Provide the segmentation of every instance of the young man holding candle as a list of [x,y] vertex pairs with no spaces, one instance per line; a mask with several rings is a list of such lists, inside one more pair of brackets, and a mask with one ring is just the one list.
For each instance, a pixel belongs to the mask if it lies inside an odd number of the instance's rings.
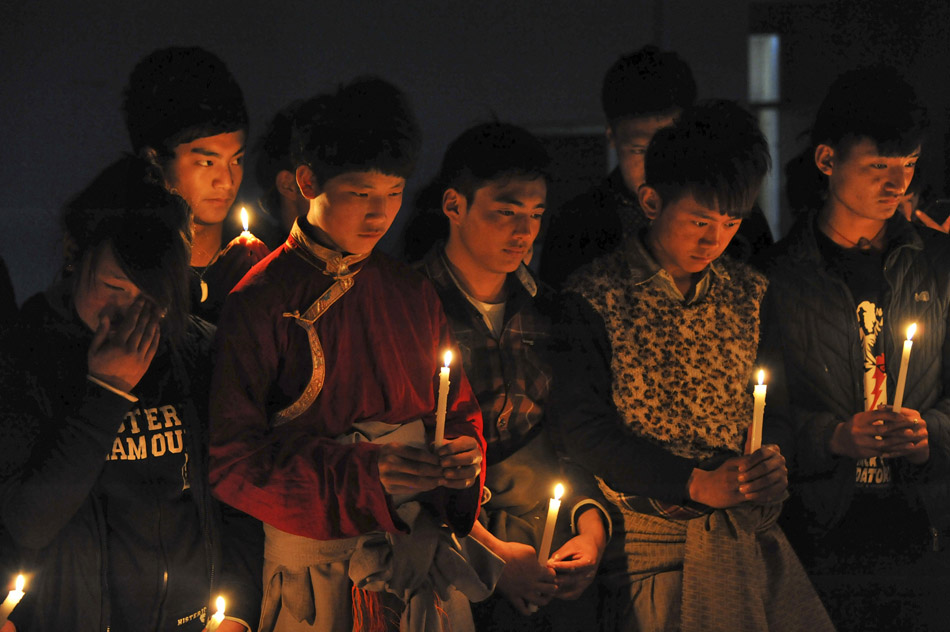
[[[545,209],[548,156],[540,142],[524,129],[502,123],[485,123],[466,130],[449,145],[436,181],[441,193],[442,220],[448,224],[448,241],[434,245],[419,267],[436,287],[462,354],[461,361],[482,410],[487,447],[486,498],[471,535],[507,562],[493,596],[473,607],[478,630],[578,630],[594,618],[594,591],[584,591],[591,584],[607,540],[609,518],[604,508],[585,494],[597,492],[592,476],[583,471],[562,472],[546,420],[553,375],[549,354],[556,298],[550,289],[538,283],[522,261],[537,235]],[[549,501],[558,480],[569,484],[570,492],[559,524],[573,527],[573,538],[562,528],[546,552],[538,549],[546,526],[553,530],[556,520],[545,521]],[[575,601],[584,593],[586,598],[581,604]]]
[[295,124],[294,151],[297,184],[310,202],[308,214],[296,222],[287,241],[244,278],[229,297],[220,321],[212,395],[211,482],[219,498],[265,522],[263,630],[350,631],[356,621],[402,610],[402,625],[439,629],[443,612],[456,630],[472,623],[467,599],[484,599],[494,584],[494,575],[482,580],[472,567],[480,554],[495,573],[500,563],[483,548],[453,536],[468,534],[477,515],[484,477],[481,414],[459,363],[452,364],[443,446],[433,447],[439,376],[444,351],[455,346],[436,292],[421,275],[373,250],[400,208],[403,190],[420,148],[420,131],[402,93],[381,79],[362,79],[303,104]]
[[293,123],[296,110],[300,107],[301,101],[294,101],[279,111],[270,122],[263,136],[257,141],[253,152],[256,156],[254,171],[258,186],[263,193],[259,199],[259,206],[268,214],[267,226],[263,229],[262,238],[267,244],[275,248],[285,240],[297,218],[306,214],[309,209],[309,201],[302,194],[296,180],[291,150]]
[[[907,629],[946,629],[947,616],[945,587],[950,576],[947,563],[932,551],[947,545],[942,539],[950,524],[950,404],[947,325],[950,314],[950,243],[945,235],[911,224],[896,209],[914,173],[924,136],[927,115],[912,86],[892,68],[876,67],[847,72],[834,82],[819,109],[811,135],[814,170],[824,181],[822,206],[804,214],[768,260],[770,286],[763,307],[763,360],[771,374],[765,436],[780,445],[790,464],[790,496],[782,522],[840,630]],[[909,357],[900,413],[891,409],[908,327],[918,325]]]
[[253,265],[265,257],[269,251],[263,242],[253,237],[240,236],[228,241],[241,227],[236,221],[229,231],[224,227],[243,178],[243,165],[248,118],[242,91],[223,61],[208,51],[197,47],[172,47],[154,51],[139,61],[131,72],[123,106],[126,124],[134,152],[160,168],[168,188],[185,199],[192,211],[194,233],[191,263],[194,272],[193,313],[216,323],[227,294]]
[[614,591],[615,612],[609,612],[605,630],[759,630],[792,629],[831,630],[829,620],[777,524],[786,485],[785,459],[774,444],[743,454],[754,407],[750,391],[758,339],[759,307],[766,285],[765,279],[749,267],[721,255],[750,210],[770,163],[767,145],[752,116],[730,101],[715,101],[687,108],[672,126],[658,132],[648,148],[640,204],[652,221],[644,231],[630,236],[620,249],[574,274],[566,283],[565,342],[559,374],[565,375],[551,405],[569,456],[598,475],[605,494],[623,515],[625,533],[623,565],[604,578]]

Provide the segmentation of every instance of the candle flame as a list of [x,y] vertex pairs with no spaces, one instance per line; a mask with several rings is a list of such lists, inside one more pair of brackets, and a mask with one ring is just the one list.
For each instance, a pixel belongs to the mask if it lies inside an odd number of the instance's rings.
[[216,600],[216,606],[217,610],[216,615],[221,615],[223,616],[225,608],[225,600],[222,596],[218,596]]
[[23,591],[25,584],[25,578],[23,574],[18,574],[15,581],[15,587],[16,591],[21,592]]
[[554,493],[554,500],[560,500],[564,493],[564,486],[560,483],[555,486]]
[[907,332],[907,339],[908,341],[912,340],[917,328],[917,324],[913,323],[908,327]]
[[244,231],[248,231],[249,228],[248,213],[245,207],[242,207],[240,213]]
[[453,354],[451,350],[447,350],[444,355],[443,357],[444,361],[444,365],[445,367],[449,367],[453,358]]
[[759,370],[757,375],[758,379],[758,385],[763,385],[765,373],[764,370]]

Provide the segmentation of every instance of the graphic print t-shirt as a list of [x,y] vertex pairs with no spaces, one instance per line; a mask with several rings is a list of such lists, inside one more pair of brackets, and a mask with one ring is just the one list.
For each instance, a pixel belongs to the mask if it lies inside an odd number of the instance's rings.
[[193,475],[184,420],[189,408],[173,377],[169,354],[160,352],[134,391],[140,400],[132,406],[118,430],[101,476],[107,532],[109,582],[111,601],[111,631],[153,630],[182,632],[201,631],[201,610],[207,606],[210,581],[201,524],[196,505],[191,496]]
[[[863,377],[865,410],[872,410],[883,404],[887,404],[886,367],[883,346],[883,333],[884,317],[882,302],[883,289],[885,282],[883,274],[883,254],[872,250],[842,249],[825,236],[819,233],[819,245],[833,271],[843,279],[850,289],[856,304],[856,315],[863,348]],[[855,476],[856,490],[881,494],[892,487],[892,470],[886,459],[872,457],[858,460]]]

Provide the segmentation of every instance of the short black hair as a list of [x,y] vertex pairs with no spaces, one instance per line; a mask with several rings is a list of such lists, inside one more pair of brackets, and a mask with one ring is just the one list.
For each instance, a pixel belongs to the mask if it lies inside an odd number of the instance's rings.
[[710,100],[685,109],[673,126],[659,130],[649,144],[645,159],[645,184],[657,190],[664,204],[672,203],[684,195],[691,194],[697,201],[726,215],[743,218],[748,215],[771,163],[767,141],[759,128],[754,116],[734,102],[726,100]]
[[258,185],[262,191],[260,202],[265,211],[276,217],[280,217],[280,195],[277,189],[276,180],[278,173],[285,170],[291,172],[295,170],[291,149],[295,116],[303,101],[297,100],[284,107],[273,117],[264,133],[254,146],[255,161],[254,166],[254,174]]
[[149,163],[132,156],[118,160],[102,171],[80,192],[65,205],[62,216],[66,243],[65,276],[71,276],[88,264],[87,271],[92,269],[107,248],[111,248],[117,262],[130,281],[166,312],[162,325],[164,334],[175,346],[184,333],[190,308],[189,293],[190,258],[191,252],[190,211],[185,201],[164,189]]
[[416,210],[404,231],[404,256],[409,262],[421,259],[435,242],[447,239],[450,231],[448,218],[443,214],[441,205],[444,192],[453,188],[471,202],[477,190],[489,182],[520,178],[531,180],[539,178],[549,179],[550,156],[541,141],[525,129],[511,124],[494,121],[475,125],[466,130],[450,143],[443,158],[440,170],[432,182],[420,191],[415,202]]
[[819,108],[811,133],[812,149],[821,144],[827,144],[846,154],[852,145],[864,138],[874,141],[883,156],[908,156],[924,142],[927,125],[927,108],[918,98],[915,90],[895,67],[884,65],[874,65],[856,69],[843,73],[833,82]]
[[335,94],[314,97],[300,106],[293,128],[292,153],[295,168],[304,165],[312,170],[318,184],[322,186],[333,177],[346,173],[375,171],[386,175],[408,178],[414,170],[421,146],[421,131],[404,94],[393,85],[379,78],[367,77],[358,79],[339,88]]
[[679,55],[671,51],[662,51],[653,45],[649,45],[621,57],[607,70],[602,83],[601,100],[603,110],[608,123],[612,125],[618,119],[662,114],[687,108],[695,102],[697,94],[696,84],[690,67]]
[[132,70],[124,94],[123,111],[134,153],[139,153],[146,148],[152,148],[162,157],[173,155],[176,146],[201,138],[249,129],[248,116],[242,91],[224,62],[208,51],[198,47],[170,47],[154,51],[139,61]]
[[511,124],[499,122],[489,122],[476,125],[466,130],[450,143],[443,158],[438,178],[443,192],[451,188],[457,190],[470,201],[477,190],[489,181],[517,178],[531,180],[549,177],[550,156],[540,140],[523,128]]

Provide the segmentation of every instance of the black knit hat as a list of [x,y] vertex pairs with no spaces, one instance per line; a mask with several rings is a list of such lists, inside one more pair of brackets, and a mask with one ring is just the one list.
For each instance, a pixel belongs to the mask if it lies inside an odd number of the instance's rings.
[[130,75],[123,106],[126,123],[133,149],[137,153],[148,146],[161,153],[170,154],[177,145],[203,137],[248,129],[248,116],[241,88],[222,60],[200,47],[171,47],[154,51],[138,62]]

